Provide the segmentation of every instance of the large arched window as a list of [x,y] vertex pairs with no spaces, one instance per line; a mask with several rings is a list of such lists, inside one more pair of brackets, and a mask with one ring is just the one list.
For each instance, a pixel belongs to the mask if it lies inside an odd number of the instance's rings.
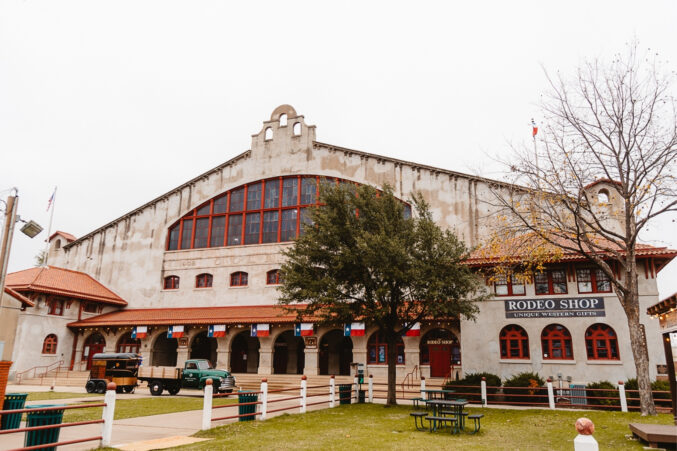
[[522,327],[512,324],[504,327],[499,334],[500,348],[500,353],[501,359],[528,359],[530,356],[528,335]]
[[213,276],[212,275],[207,273],[203,273],[196,276],[196,288],[205,288],[212,287],[213,280]]
[[586,330],[585,337],[587,356],[589,360],[619,360],[618,342],[616,333],[611,327],[605,324],[598,323],[592,325]]
[[140,350],[141,339],[133,339],[130,332],[127,332],[120,337],[116,345],[116,352],[121,353],[134,353],[138,354]]
[[237,187],[210,200],[192,210],[169,228],[166,249],[173,250],[270,243],[291,241],[303,234],[304,225],[310,223],[309,208],[318,204],[319,196],[319,187],[321,183],[353,183],[338,179],[319,176],[300,175],[265,179]]
[[240,271],[238,272],[232,273],[230,279],[230,286],[235,287],[243,287],[248,285],[248,273]]
[[[372,334],[368,341],[368,352],[367,361],[371,364],[388,364],[388,345],[382,333],[378,332],[373,334]],[[397,364],[405,364],[404,345],[402,338],[398,336],[397,349]]]
[[180,280],[178,276],[168,276],[164,278],[164,282],[163,287],[165,289],[178,289],[179,287],[179,280]]
[[42,354],[56,354],[57,349],[58,339],[55,334],[50,334],[44,339],[43,343]]
[[547,360],[552,359],[564,359],[569,360],[573,359],[573,352],[571,335],[567,328],[558,324],[553,324],[544,328],[541,337],[543,358]]

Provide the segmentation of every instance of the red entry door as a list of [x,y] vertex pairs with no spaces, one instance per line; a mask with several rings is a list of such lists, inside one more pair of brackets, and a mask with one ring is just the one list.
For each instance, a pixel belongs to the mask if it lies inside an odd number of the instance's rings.
[[431,377],[446,377],[450,370],[451,356],[451,345],[429,345],[429,353]]
[[[93,355],[99,353],[103,352],[105,345],[103,344],[93,344],[89,345],[85,345],[85,348],[82,353],[87,352],[87,353],[86,357],[87,361],[86,369],[89,370],[91,369],[92,359]],[[88,350],[86,349],[88,346]]]

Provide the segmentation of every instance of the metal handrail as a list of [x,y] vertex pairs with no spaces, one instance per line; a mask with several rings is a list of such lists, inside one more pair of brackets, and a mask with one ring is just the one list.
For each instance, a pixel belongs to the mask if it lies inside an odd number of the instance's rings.
[[414,386],[414,374],[419,371],[418,365],[415,365],[411,372],[407,373],[401,383],[402,391],[404,396],[405,390],[405,385],[408,381],[409,385],[407,386],[410,388]]
[[33,376],[31,377],[36,377],[37,369],[41,368],[45,368],[45,372],[41,376],[50,371],[53,369],[57,368],[64,364],[64,359],[54,362],[50,364],[46,365],[36,366],[23,371],[16,374],[17,382],[19,385],[24,378],[24,375],[33,370]]

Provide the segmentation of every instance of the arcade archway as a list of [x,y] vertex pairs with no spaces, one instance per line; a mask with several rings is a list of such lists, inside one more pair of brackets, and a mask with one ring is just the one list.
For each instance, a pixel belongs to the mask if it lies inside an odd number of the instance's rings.
[[216,338],[208,337],[206,330],[196,335],[193,340],[191,346],[189,358],[192,359],[208,359],[214,367],[216,364],[218,344]]
[[353,344],[351,338],[344,336],[343,331],[337,329],[330,331],[323,335],[320,341],[319,356],[319,374],[324,375],[350,375],[350,364],[353,360]]
[[430,365],[430,377],[445,377],[449,375],[452,366],[457,366],[461,364],[461,358],[460,345],[456,336],[450,330],[438,328],[428,332],[421,338],[420,345],[420,365]]
[[151,366],[176,366],[177,360],[177,356],[178,340],[175,338],[168,338],[166,333],[161,333],[154,342],[151,354]]
[[140,339],[133,339],[130,332],[128,332],[119,337],[116,346],[116,352],[121,353],[134,353],[138,354],[140,351],[140,346],[141,342]]
[[258,373],[260,343],[258,338],[250,336],[248,331],[243,331],[236,335],[233,339],[231,346],[230,368],[233,373]]
[[304,341],[302,337],[296,337],[291,329],[280,334],[275,341],[274,345],[273,360],[273,374],[303,374],[304,365],[305,365]]

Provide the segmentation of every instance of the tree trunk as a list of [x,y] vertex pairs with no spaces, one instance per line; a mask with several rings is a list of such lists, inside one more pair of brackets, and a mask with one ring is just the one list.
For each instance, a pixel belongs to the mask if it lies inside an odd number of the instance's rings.
[[656,410],[651,389],[651,384],[649,372],[649,363],[648,348],[644,326],[640,323],[638,285],[636,271],[636,264],[630,260],[626,274],[628,281],[627,285],[629,289],[625,294],[622,299],[628,323],[631,347],[635,364],[640,402],[641,415],[656,415]]
[[393,332],[388,333],[386,338],[388,347],[387,351],[388,369],[387,373],[388,379],[388,388],[386,406],[392,406],[397,405],[396,398],[396,374],[397,352],[397,335]]

